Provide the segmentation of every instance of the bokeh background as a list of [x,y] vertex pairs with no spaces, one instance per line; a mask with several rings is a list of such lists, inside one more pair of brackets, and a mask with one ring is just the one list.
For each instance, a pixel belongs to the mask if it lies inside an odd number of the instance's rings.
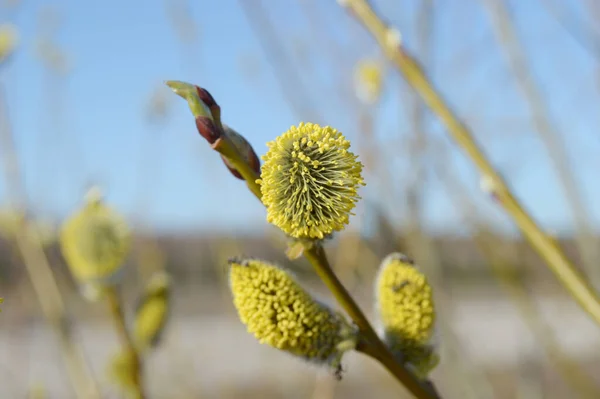
[[[245,135],[260,156],[267,142],[302,120],[330,125],[344,132],[365,165],[366,186],[350,226],[326,245],[335,271],[371,316],[373,278],[382,257],[397,249],[414,257],[433,282],[437,299],[441,364],[431,376],[445,398],[561,398],[600,397],[600,331],[582,312],[524,240],[500,207],[480,189],[480,175],[433,115],[413,92],[362,26],[335,1],[301,0],[142,1],[4,0],[0,3],[0,26],[12,26],[19,34],[14,52],[0,62],[0,297],[4,298],[0,320],[0,398],[74,398],[55,335],[46,324],[17,244],[20,211],[28,214],[29,230],[40,237],[79,341],[107,397],[120,397],[104,376],[107,359],[119,345],[104,305],[84,302],[66,268],[56,242],[59,225],[79,206],[88,187],[100,185],[109,203],[126,217],[135,232],[135,244],[126,265],[124,288],[130,314],[134,300],[153,271],[165,267],[175,279],[172,315],[161,346],[147,360],[146,378],[151,398],[400,398],[409,396],[376,362],[354,353],[347,356],[347,375],[339,384],[328,373],[255,342],[237,318],[228,290],[226,258],[236,255],[257,256],[291,268],[322,300],[335,303],[304,260],[287,261],[284,236],[265,221],[265,210],[241,182],[230,175],[219,158],[197,133],[186,103],[167,89],[164,80],[185,80],[208,89],[222,108],[223,121]],[[551,233],[597,288],[599,281],[600,165],[600,7],[595,0],[452,0],[372,1],[377,12],[401,32],[404,45],[420,60],[432,81],[472,131],[483,149],[533,217]]]

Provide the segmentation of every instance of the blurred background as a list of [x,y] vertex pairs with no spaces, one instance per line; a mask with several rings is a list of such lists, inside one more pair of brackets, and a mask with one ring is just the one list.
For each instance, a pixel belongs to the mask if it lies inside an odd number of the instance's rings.
[[[57,230],[66,217],[81,205],[85,191],[93,184],[101,186],[109,203],[125,216],[135,232],[135,243],[125,267],[124,287],[128,314],[151,272],[165,267],[174,277],[172,314],[162,344],[147,360],[146,380],[151,398],[401,398],[410,396],[375,361],[354,353],[346,357],[346,377],[339,384],[326,372],[258,343],[240,323],[232,305],[227,280],[227,258],[242,254],[275,261],[295,271],[301,280],[326,302],[335,303],[305,260],[287,261],[284,235],[265,221],[265,210],[240,180],[233,178],[196,130],[186,103],[167,89],[164,80],[184,80],[208,89],[221,106],[223,121],[244,135],[260,156],[266,152],[266,143],[302,120],[330,125],[344,132],[365,166],[366,187],[349,227],[326,244],[335,271],[371,316],[373,279],[381,258],[397,249],[416,259],[436,288],[441,365],[431,375],[444,398],[561,398],[600,397],[600,332],[568,295],[497,204],[480,189],[480,175],[431,112],[425,108],[364,28],[335,1],[301,0],[143,1],[1,0],[0,9],[0,125],[0,297],[4,298],[0,320],[0,398],[74,398],[56,336],[45,321],[25,262],[49,262],[73,326],[74,338],[80,343],[106,397],[120,397],[105,377],[106,361],[118,344],[105,305],[83,301],[66,267],[57,244]],[[380,16],[401,31],[404,45],[423,64],[428,76],[475,135],[479,143],[533,217],[552,235],[595,286],[599,288],[600,164],[600,5],[593,0],[378,1],[371,2]],[[27,232],[43,245],[43,251],[24,257],[20,219],[24,212],[28,217]]]

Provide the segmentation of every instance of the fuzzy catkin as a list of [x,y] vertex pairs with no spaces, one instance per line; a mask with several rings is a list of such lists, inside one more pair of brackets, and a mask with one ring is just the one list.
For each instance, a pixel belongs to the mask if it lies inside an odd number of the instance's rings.
[[427,280],[426,276],[418,270],[411,259],[401,253],[394,253],[383,259],[376,282],[376,309],[384,329],[384,340],[392,352],[404,363],[410,366],[418,377],[424,377],[437,365],[439,358],[432,343],[435,326],[435,312],[432,289]]
[[276,266],[255,259],[245,260],[230,260],[230,284],[233,296],[233,301],[241,321],[247,326],[247,330],[262,343],[314,362],[333,365],[340,357],[342,344],[346,343],[354,338],[354,331],[342,316],[316,300],[298,284],[290,274]]
[[18,44],[19,39],[19,35],[17,29],[13,25],[9,24],[0,24],[0,65],[14,52]]
[[152,277],[143,294],[139,300],[136,307],[134,324],[133,329],[133,340],[138,351],[143,352],[157,345],[166,325],[169,314],[170,290],[170,278],[165,272],[159,272]]
[[83,208],[74,213],[63,225],[60,236],[60,244],[63,255],[72,274],[79,284],[84,285],[89,284],[100,287],[112,283],[115,276],[123,264],[130,248],[130,232],[124,220],[114,211],[98,199],[87,200]]
[[261,186],[262,200],[267,209],[267,220],[292,237],[300,239],[322,239],[333,232],[342,230],[348,222],[352,210],[359,198],[357,191],[364,182],[361,175],[362,165],[354,154],[349,151],[350,143],[339,131],[328,126],[324,127],[311,123],[302,123],[293,127],[266,145],[270,148],[263,157],[264,163],[261,170],[261,178],[257,181]]
[[359,62],[356,67],[354,72],[355,90],[357,97],[366,104],[373,104],[378,100],[381,94],[383,86],[383,72],[382,67],[379,62],[366,59]]

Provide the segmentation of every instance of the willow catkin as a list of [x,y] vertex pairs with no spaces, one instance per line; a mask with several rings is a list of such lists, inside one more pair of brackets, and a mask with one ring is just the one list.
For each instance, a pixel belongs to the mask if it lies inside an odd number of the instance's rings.
[[230,264],[230,286],[233,296],[233,301],[240,319],[246,326],[248,331],[262,343],[318,364],[326,364],[339,369],[341,357],[344,352],[354,347],[356,333],[343,316],[316,300],[286,271],[274,265],[255,259],[231,259]]
[[360,198],[357,192],[359,187],[365,184],[361,176],[362,166],[356,155],[349,151],[350,143],[339,131],[328,126],[324,127],[311,123],[300,123],[267,144],[269,149],[263,157],[264,163],[261,170],[261,178],[257,182],[261,185],[262,200],[267,209],[267,220],[278,227],[291,237],[301,239],[322,239],[333,232],[342,230],[349,221],[351,212]]
[[104,204],[98,192],[90,192],[83,207],[70,216],[61,228],[60,241],[62,253],[75,280],[82,286],[84,294],[90,299],[97,299],[105,288],[118,282],[119,272],[127,256],[130,246],[131,237],[129,228],[120,215]]
[[405,255],[398,253],[394,253],[387,256],[382,262],[376,281],[376,310],[382,324],[384,332],[384,341],[400,361],[410,367],[418,377],[424,378],[439,363],[439,357],[432,342],[434,337],[435,325],[435,312],[432,289],[427,280],[426,276],[418,270],[413,261]]

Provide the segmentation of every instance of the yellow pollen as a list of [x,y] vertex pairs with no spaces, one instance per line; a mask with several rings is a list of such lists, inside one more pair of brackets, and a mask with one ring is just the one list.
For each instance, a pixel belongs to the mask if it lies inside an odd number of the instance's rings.
[[327,362],[337,351],[336,346],[345,339],[344,333],[348,328],[346,321],[339,315],[310,296],[295,280],[289,273],[275,266],[259,260],[232,260],[230,264],[230,285],[233,296],[233,301],[241,321],[247,326],[248,331],[262,343],[304,358],[320,362]]
[[343,229],[348,222],[350,213],[359,199],[358,188],[364,185],[362,177],[362,165],[354,154],[348,150],[351,146],[341,132],[328,126],[324,127],[310,123],[300,123],[298,127],[294,126],[273,141],[267,144],[269,150],[264,156],[260,182],[263,202],[267,208],[267,220],[281,229],[292,238],[321,239],[325,236]]

